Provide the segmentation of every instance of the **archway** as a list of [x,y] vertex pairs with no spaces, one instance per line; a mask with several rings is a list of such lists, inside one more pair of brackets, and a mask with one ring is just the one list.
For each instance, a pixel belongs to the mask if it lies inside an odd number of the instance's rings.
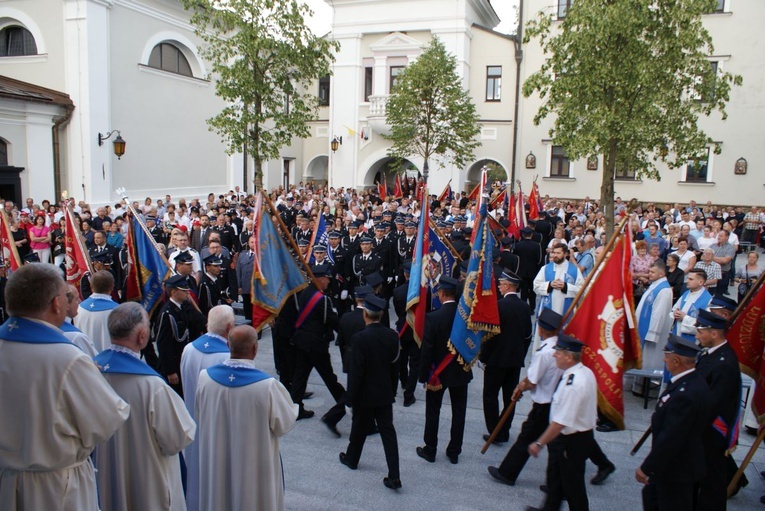
[[307,165],[304,177],[304,183],[312,182],[317,185],[323,185],[327,183],[328,179],[328,170],[329,160],[327,155],[321,155],[312,159]]
[[479,183],[481,175],[481,169],[485,166],[490,168],[489,185],[492,181],[492,173],[495,180],[500,180],[505,183],[509,178],[509,173],[505,166],[496,160],[488,158],[485,158],[477,161],[468,168],[464,191],[470,192]]
[[386,157],[380,159],[371,165],[364,178],[363,184],[364,188],[375,186],[377,182],[384,181],[390,191],[394,190],[396,175],[400,175],[405,173],[407,177],[417,179],[419,172],[419,168],[409,160],[405,159],[399,164],[395,158]]

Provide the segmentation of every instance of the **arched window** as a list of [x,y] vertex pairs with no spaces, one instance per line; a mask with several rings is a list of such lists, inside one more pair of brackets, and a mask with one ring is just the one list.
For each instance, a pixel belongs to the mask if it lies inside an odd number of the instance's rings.
[[170,72],[190,77],[193,76],[189,63],[185,56],[179,48],[171,43],[164,42],[157,45],[152,49],[149,60],[148,66]]
[[33,36],[27,29],[20,26],[8,26],[0,30],[0,57],[18,56],[33,55],[37,55],[37,46]]

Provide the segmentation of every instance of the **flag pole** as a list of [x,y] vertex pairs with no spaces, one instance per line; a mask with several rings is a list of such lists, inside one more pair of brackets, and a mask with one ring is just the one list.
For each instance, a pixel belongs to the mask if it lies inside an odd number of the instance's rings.
[[158,245],[156,241],[135,210],[130,203],[127,196],[123,196],[124,201],[125,200],[128,211],[135,218],[139,225],[146,235],[154,247],[161,257],[161,258],[166,265],[169,270],[174,274],[178,273],[173,269],[165,255]]
[[520,397],[511,400],[511,402],[505,411],[492,432],[481,450],[481,454],[485,454],[485,453],[498,435],[501,429],[515,408],[517,402]]
[[[73,238],[78,245],[85,259],[88,271],[91,275],[95,273],[94,269],[93,269],[89,251],[87,249],[83,244],[81,232],[79,227],[76,222],[72,221],[71,223],[74,229]],[[72,208],[67,202],[66,206],[67,211],[71,218],[74,218],[74,213]]]
[[765,428],[762,428],[742,463],[727,487],[727,496],[730,497],[735,489],[739,480],[743,474],[744,471],[751,461],[759,446],[765,438]]
[[[11,253],[10,257],[15,259],[18,269],[24,264],[19,256],[17,248],[14,240],[12,235],[11,226],[10,220],[4,208],[0,208],[0,215],[1,213],[5,232],[1,234],[8,236],[9,248]],[[11,269],[10,262],[8,268]]]
[[[591,282],[597,274],[597,271],[601,265],[609,255],[609,254],[616,242],[622,235],[621,231],[624,226],[629,220],[629,214],[625,214],[623,219],[620,222],[606,245],[604,250],[595,263],[591,271],[580,288],[563,317],[561,324],[565,324],[572,314],[578,303]],[[627,248],[631,250],[631,246]]]
[[313,284],[318,288],[318,284],[316,278],[307,262],[301,257],[299,249],[273,204],[270,198],[264,190],[260,190],[269,207],[270,212],[272,212],[276,218],[282,230],[286,235],[292,248],[306,271]]

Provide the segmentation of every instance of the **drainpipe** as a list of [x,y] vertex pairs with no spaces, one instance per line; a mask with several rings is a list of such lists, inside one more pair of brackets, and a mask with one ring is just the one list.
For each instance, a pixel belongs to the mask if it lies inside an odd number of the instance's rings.
[[61,165],[60,142],[60,135],[62,128],[66,126],[71,119],[74,109],[74,105],[66,105],[64,115],[54,118],[54,123],[52,127],[53,164],[54,172],[54,190],[55,196],[51,202],[55,204],[59,203],[61,199]]
[[521,65],[523,60],[523,50],[522,46],[523,36],[523,10],[524,0],[519,0],[518,25],[514,40],[515,46],[516,74],[515,94],[514,117],[513,142],[513,156],[511,166],[511,171],[510,182],[514,184],[516,180],[517,150],[519,122],[518,121],[520,102]]

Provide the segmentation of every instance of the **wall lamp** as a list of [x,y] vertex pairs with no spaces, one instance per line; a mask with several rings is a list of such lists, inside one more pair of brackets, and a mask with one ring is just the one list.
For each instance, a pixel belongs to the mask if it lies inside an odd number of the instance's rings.
[[117,135],[113,142],[114,150],[114,154],[118,157],[118,161],[125,153],[126,146],[126,142],[121,136],[121,132],[118,130],[113,130],[103,135],[98,132],[98,145],[102,146],[106,140],[108,140],[113,134]]
[[331,150],[335,153],[342,144],[342,136],[338,137],[336,135],[331,142]]

